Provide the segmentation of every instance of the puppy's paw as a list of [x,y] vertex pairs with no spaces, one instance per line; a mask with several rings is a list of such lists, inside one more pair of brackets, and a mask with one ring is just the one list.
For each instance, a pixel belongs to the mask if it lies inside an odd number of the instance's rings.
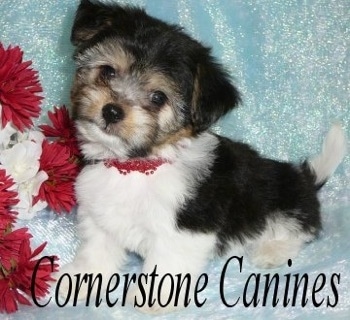
[[145,305],[141,307],[136,307],[137,309],[138,310],[144,313],[152,315],[156,315],[169,313],[180,310],[182,308],[180,307],[176,307],[173,305],[161,306],[156,302],[151,306]]
[[76,300],[84,300],[87,295],[87,291],[82,287],[80,291],[75,289],[79,287],[79,283],[84,275],[81,267],[77,264],[73,263],[68,264],[63,266],[60,270],[55,276],[56,282],[56,289],[62,298],[66,298],[72,295],[73,291],[75,301]]
[[83,267],[78,263],[74,262],[66,265],[62,267],[60,271],[57,275],[56,290],[61,297],[65,299],[73,299],[73,303],[83,300],[89,300],[99,295],[106,290],[106,283],[108,283],[109,275],[107,272],[103,272],[103,270],[89,269],[85,266]]
[[271,240],[267,241],[264,241],[258,245],[256,249],[252,252],[251,256],[251,260],[254,265],[260,268],[275,268],[280,266],[286,263],[288,259],[295,258],[299,252],[300,246],[300,242],[293,244],[293,242],[289,240]]
[[153,288],[152,293],[153,291],[153,296],[150,296],[150,291],[145,290],[145,292],[141,293],[140,289],[138,288],[130,292],[127,297],[127,302],[133,306],[137,310],[144,313],[154,315],[168,313],[180,310],[182,309],[181,305],[175,305],[174,301],[175,297],[169,297],[169,292],[163,293],[161,292],[158,296],[157,288]]

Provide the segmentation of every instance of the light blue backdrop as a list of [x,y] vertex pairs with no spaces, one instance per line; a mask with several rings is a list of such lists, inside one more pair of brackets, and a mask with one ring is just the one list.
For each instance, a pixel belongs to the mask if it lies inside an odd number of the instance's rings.
[[[326,0],[284,1],[260,0],[201,0],[197,1],[187,0],[118,1],[145,6],[149,13],[173,23],[179,23],[187,29],[189,33],[206,44],[212,46],[215,56],[226,65],[244,96],[244,104],[224,119],[214,128],[217,132],[252,144],[263,154],[273,158],[296,161],[319,151],[322,140],[331,123],[339,119],[350,137],[350,91],[349,80],[350,4],[348,0],[330,1]],[[306,307],[268,307],[246,308],[240,305],[230,309],[224,307],[219,298],[219,276],[226,259],[216,259],[209,264],[207,270],[210,281],[205,294],[208,300],[202,309],[191,308],[159,319],[200,319],[204,318],[219,319],[344,319],[350,315],[350,158],[349,155],[319,195],[323,204],[324,230],[320,239],[306,247],[294,262],[292,268],[283,267],[277,271],[282,275],[288,272],[297,273],[308,273],[313,280],[320,273],[325,273],[328,281],[333,273],[340,273],[339,302],[335,308],[327,308],[323,305],[317,309],[309,302]],[[43,115],[37,122],[46,121],[45,113],[55,105],[69,104],[69,92],[74,66],[71,59],[72,47],[69,42],[70,30],[78,0],[54,0],[50,1],[34,0],[0,0],[0,41],[6,45],[18,45],[25,51],[25,60],[33,60],[34,67],[39,71],[44,90]],[[45,212],[30,222],[19,222],[28,225],[35,236],[33,244],[48,240],[47,254],[60,254],[63,264],[72,259],[77,243],[75,232],[75,214],[59,218],[53,213]],[[52,304],[45,308],[21,308],[20,312],[8,319],[79,319],[125,319],[140,319],[145,317],[130,308],[87,308],[83,307],[59,309]],[[227,283],[227,290],[237,297],[241,293],[249,275],[253,272],[266,272],[254,268],[245,260],[241,275],[237,271]],[[139,271],[140,261],[132,255],[126,272]],[[328,282],[322,294],[332,295]],[[284,279],[279,286],[283,291]]]

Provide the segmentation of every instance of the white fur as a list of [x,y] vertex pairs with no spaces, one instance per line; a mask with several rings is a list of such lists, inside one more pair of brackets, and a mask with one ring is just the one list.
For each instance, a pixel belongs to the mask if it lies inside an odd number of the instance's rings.
[[[178,229],[176,223],[176,213],[185,201],[194,196],[198,186],[210,173],[210,169],[215,157],[215,151],[218,141],[214,134],[204,133],[198,137],[181,139],[176,146],[169,145],[161,150],[157,156],[165,158],[169,161],[158,168],[152,176],[135,172],[123,176],[115,167],[107,168],[101,163],[85,167],[77,179],[76,189],[78,201],[79,232],[82,243],[72,264],[65,266],[62,271],[72,275],[78,273],[102,273],[104,279],[109,279],[110,275],[121,270],[128,250],[139,253],[145,259],[143,273],[150,274],[156,265],[159,275],[166,274],[190,273],[193,277],[197,276],[216,248],[216,233],[194,233]],[[248,254],[255,265],[265,268],[276,267],[295,257],[304,243],[311,241],[314,236],[310,233],[305,233],[297,221],[277,212],[268,219],[265,227],[257,237],[245,239],[238,247]],[[107,135],[95,125],[85,122],[79,122],[78,129],[84,138],[83,151],[87,158],[100,159],[117,157],[121,158],[126,155],[126,147],[121,139]],[[333,172],[345,153],[345,138],[340,126],[334,125],[326,137],[322,153],[310,162],[317,176],[317,181],[321,182]],[[171,304],[166,308],[161,308],[156,304],[151,308],[145,307],[143,311],[152,312],[165,312],[174,308]],[[137,289],[129,296],[132,301],[141,295]],[[86,298],[81,293],[80,298]]]
[[323,148],[321,153],[309,162],[315,173],[317,178],[316,183],[323,183],[333,174],[335,170],[342,160],[346,153],[347,148],[347,144],[345,134],[340,124],[338,122],[332,126],[327,135],[325,139],[323,144]]
[[[194,278],[201,270],[205,263],[212,255],[215,248],[215,234],[193,233],[186,231],[179,230],[176,225],[176,212],[183,203],[186,197],[190,198],[193,194],[197,183],[209,173],[208,169],[213,161],[213,151],[217,144],[217,137],[206,133],[195,139],[186,139],[180,142],[177,147],[170,147],[162,152],[162,156],[173,162],[164,164],[157,169],[153,175],[147,175],[137,172],[132,172],[127,175],[122,175],[116,168],[106,168],[103,163],[85,167],[77,179],[76,189],[78,201],[79,232],[82,243],[72,264],[64,267],[62,273],[67,272],[72,275],[78,273],[101,273],[107,280],[111,274],[121,270],[127,249],[136,252],[145,258],[143,273],[151,273],[155,265],[159,274],[191,273]],[[160,311],[156,304],[150,312]],[[96,145],[90,142],[93,151]],[[137,290],[133,296],[138,295]],[[84,299],[84,294],[79,297]]]
[[[266,226],[259,236],[253,239],[247,239],[244,247],[253,264],[262,268],[273,268],[281,265],[285,263],[290,259],[296,258],[303,244],[310,241],[315,237],[312,234],[303,232],[300,223],[291,217],[286,217],[277,212],[267,220]],[[298,212],[302,215],[304,213]]]
[[81,138],[85,142],[80,145],[83,155],[88,159],[106,159],[114,157],[125,158],[127,154],[127,150],[125,145],[121,139],[112,136],[106,133],[99,128],[96,124],[86,121],[77,121],[77,129]]

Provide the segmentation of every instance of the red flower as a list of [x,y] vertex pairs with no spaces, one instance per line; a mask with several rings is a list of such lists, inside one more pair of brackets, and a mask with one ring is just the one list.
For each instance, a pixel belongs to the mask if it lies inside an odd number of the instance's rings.
[[30,237],[32,237],[28,232],[28,228],[21,228],[16,230],[4,233],[0,235],[0,269],[10,270],[14,263],[18,261],[20,254],[20,250],[23,240],[29,240]]
[[23,53],[19,47],[9,47],[6,50],[0,42],[0,94],[1,114],[1,121],[2,127],[5,127],[8,122],[12,122],[15,127],[21,131],[32,126],[33,123],[31,118],[39,116],[41,110],[40,106],[40,102],[43,98],[37,94],[42,92],[42,88],[38,78],[38,73],[29,67],[33,63],[30,61],[22,62]]
[[0,209],[0,234],[3,234],[8,231],[11,230],[14,225],[14,223],[16,219],[16,213],[12,211],[3,209]]
[[53,126],[47,125],[39,125],[39,127],[43,133],[46,137],[50,137],[57,138],[57,142],[62,145],[68,146],[71,150],[72,154],[78,156],[80,152],[79,150],[78,143],[76,137],[76,130],[74,122],[69,116],[69,112],[65,106],[59,108],[54,106],[54,112],[49,111],[48,116]]
[[37,266],[39,259],[35,259],[43,250],[47,244],[45,242],[32,252],[28,238],[22,240],[19,250],[18,260],[14,262],[12,267],[8,270],[2,270],[0,273],[0,312],[5,312],[10,313],[18,310],[18,303],[27,305],[31,305],[31,302],[27,299],[25,295],[29,296],[32,292],[31,289],[34,270],[36,267],[35,282],[35,287],[32,289],[36,299],[44,297],[49,292],[49,281],[55,280],[51,277],[51,273],[58,271],[57,257],[51,257],[54,261],[52,266],[49,260],[44,260]]
[[77,159],[71,155],[69,148],[56,142],[49,143],[45,139],[42,146],[42,154],[40,160],[40,170],[44,170],[48,175],[48,179],[40,186],[39,193],[35,200],[39,199],[47,202],[50,207],[57,213],[70,212],[76,203],[74,188],[74,183],[79,171]]
[[[15,269],[9,276],[9,277],[18,289],[28,295],[31,295],[31,286],[33,274],[34,269],[35,269],[39,259],[33,259],[36,257],[43,251],[47,243],[46,242],[42,244],[32,252],[29,240],[27,239],[22,242],[20,249],[20,253],[19,258],[17,265]],[[49,282],[54,280],[54,278],[50,276],[52,272],[58,272],[58,263],[51,265],[49,260],[45,259],[37,266],[35,277],[35,288],[32,288],[36,298],[43,298],[49,291]],[[52,258],[56,263],[58,258],[54,255]]]
[[15,191],[8,190],[14,185],[14,182],[12,178],[6,175],[6,171],[4,169],[0,169],[0,208],[8,208],[18,203],[19,200],[15,197],[19,194]]
[[18,310],[18,306],[17,301],[21,304],[30,305],[32,305],[31,304],[27,298],[25,297],[15,289],[13,288],[13,284],[10,279],[6,278],[1,278],[0,276],[0,312],[3,313],[3,312],[10,313],[16,312]]
[[0,168],[0,236],[4,232],[12,227],[15,220],[15,215],[16,213],[10,210],[10,207],[18,203],[19,200],[17,198],[18,195],[16,191],[9,190],[14,184],[13,179],[6,175],[6,171]]

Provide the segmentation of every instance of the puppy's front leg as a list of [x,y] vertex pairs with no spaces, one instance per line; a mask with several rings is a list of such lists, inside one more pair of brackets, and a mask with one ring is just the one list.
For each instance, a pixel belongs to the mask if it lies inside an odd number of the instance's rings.
[[170,235],[167,239],[159,238],[146,256],[142,274],[144,275],[145,281],[141,282],[133,295],[128,300],[141,311],[147,313],[164,313],[183,308],[193,303],[193,289],[197,282],[199,276],[212,254],[215,247],[215,238],[213,235],[193,234],[186,232],[178,232],[174,235]]
[[[60,286],[60,295],[64,295],[72,288],[77,295],[77,300],[81,300],[91,295],[95,296],[100,287],[100,292],[104,293],[109,280],[112,274],[119,271],[124,261],[126,253],[124,249],[104,230],[100,228],[92,218],[88,216],[84,216],[81,220],[78,226],[78,231],[80,235],[81,244],[77,251],[73,262],[66,265],[60,270],[58,277],[63,277]],[[68,281],[68,276],[64,279],[63,275],[67,273],[72,282]]]

